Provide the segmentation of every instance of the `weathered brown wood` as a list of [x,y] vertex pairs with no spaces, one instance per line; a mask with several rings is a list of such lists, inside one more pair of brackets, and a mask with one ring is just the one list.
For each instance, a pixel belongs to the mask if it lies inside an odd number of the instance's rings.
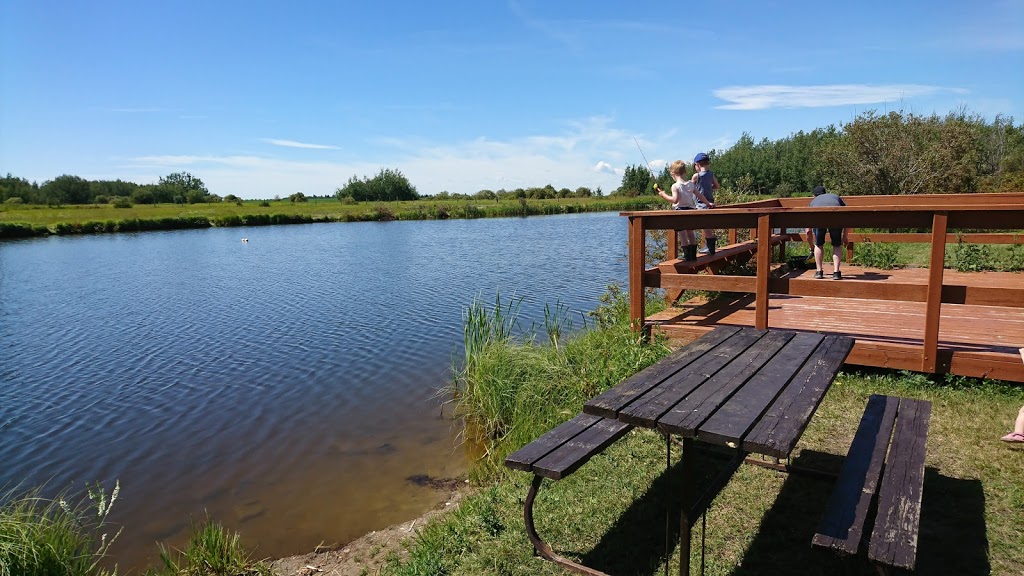
[[655,386],[673,374],[684,369],[711,349],[740,331],[739,327],[722,327],[723,329],[703,336],[688,345],[674,352],[667,357],[632,376],[623,382],[586,402],[583,409],[585,413],[603,417],[615,418],[620,411]]
[[610,419],[599,419],[598,421],[560,445],[532,464],[531,470],[534,474],[555,480],[561,479],[571,474],[585,463],[594,455],[601,452],[628,432],[633,426],[622,422]]
[[[709,267],[714,262],[734,260],[738,256],[746,255],[757,252],[759,246],[758,241],[754,240],[718,248],[714,255],[701,255],[696,261],[688,261],[677,259],[666,260],[658,264],[658,268],[663,275],[677,273],[693,273]],[[778,245],[785,239],[786,235],[772,235],[769,241],[770,245]]]
[[690,395],[674,406],[658,420],[659,429],[663,432],[672,433],[692,438],[696,429],[727,399],[783,347],[796,333],[789,331],[771,331],[715,375],[696,393]]
[[932,373],[936,372],[939,330],[941,315],[941,296],[943,279],[945,252],[945,244],[943,240],[946,235],[948,217],[947,213],[936,213],[933,218],[932,231],[932,238],[929,269],[929,279],[926,300],[925,322],[923,340],[923,358],[920,370],[924,372]]
[[697,439],[720,445],[728,445],[736,440],[744,437],[765,409],[789,381],[797,370],[812,354],[824,337],[818,334],[798,333],[788,342],[786,346],[767,363],[734,394],[729,403],[710,417],[700,428],[697,433]]
[[733,358],[762,338],[767,332],[759,330],[742,330],[714,348],[714,353],[706,353],[690,364],[685,370],[681,370],[666,379],[656,388],[650,391],[619,412],[618,418],[623,421],[647,427],[654,428],[659,417],[666,412],[688,394],[718,372]]
[[672,288],[686,290],[703,290],[729,292],[739,292],[752,293],[756,291],[756,278],[752,276],[719,276],[708,274],[661,274],[658,282],[660,288]]
[[643,286],[646,250],[645,243],[646,232],[644,226],[644,217],[630,217],[628,227],[628,261],[630,315],[632,324],[631,329],[636,332],[642,331],[644,327],[645,309],[645,293]]
[[[1024,235],[1011,233],[974,233],[956,234],[946,233],[946,244],[955,244],[961,241],[965,243],[990,244],[1024,244]],[[849,240],[853,243],[869,242],[916,243],[931,243],[933,234],[925,233],[849,233]]]
[[771,250],[770,252],[770,215],[766,214],[758,217],[758,233],[757,276],[755,298],[755,327],[761,329],[768,329],[768,286]]
[[867,554],[871,560],[887,565],[912,570],[915,566],[925,466],[927,433],[930,419],[931,402],[903,398],[900,402],[898,413],[885,470],[878,494],[878,510]]
[[517,451],[507,456],[504,463],[507,467],[524,471],[530,471],[533,463],[540,459],[558,447],[596,423],[602,419],[600,417],[584,414],[580,414],[570,420],[566,421]]
[[[857,341],[848,359],[849,364],[920,371],[922,353],[925,303],[802,296],[772,295],[769,300],[772,328],[847,334]],[[1024,345],[1024,308],[946,304],[942,306],[936,372],[1024,382],[1024,367],[1017,350]],[[691,339],[719,325],[754,326],[754,304],[752,295],[731,301],[685,303],[674,313],[668,309],[657,322],[659,330],[670,338]],[[980,282],[987,288],[995,288],[1022,281],[1024,275],[1008,273],[961,273],[946,270],[946,282]],[[928,269],[881,271],[892,275],[889,281],[920,281],[927,278]],[[806,280],[820,284],[840,285],[847,282],[845,275],[843,280]],[[863,269],[854,268],[848,271],[853,278],[860,277]],[[802,271],[803,278],[808,278],[813,272]]]
[[842,366],[853,345],[853,340],[849,337],[831,334],[825,337],[813,354],[813,359],[805,364],[793,377],[789,385],[782,391],[743,441],[743,450],[778,457],[788,457]]
[[[868,195],[844,196],[844,201],[850,206],[916,206],[925,208],[932,207],[959,206],[982,206],[1004,204],[1024,204],[1024,193],[1018,192],[1008,193],[937,194],[921,194],[894,196],[890,195]],[[783,207],[806,207],[813,197],[793,197],[775,200]],[[747,206],[746,203],[731,206]]]
[[878,482],[887,451],[900,398],[878,395],[871,395],[826,507],[826,511],[812,540],[812,544],[853,556],[858,551],[870,505],[877,490]]

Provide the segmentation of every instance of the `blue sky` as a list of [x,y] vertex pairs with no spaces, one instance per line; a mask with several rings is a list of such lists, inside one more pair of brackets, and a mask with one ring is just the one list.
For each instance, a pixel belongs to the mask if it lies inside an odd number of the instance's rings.
[[41,183],[62,174],[150,183],[172,172],[186,171],[202,179],[213,193],[251,198],[331,194],[353,176],[372,176],[384,167],[401,170],[422,194],[536,186],[617,188],[624,166],[643,163],[635,138],[654,167],[711,148],[727,149],[746,131],[759,140],[847,122],[868,110],[945,114],[962,108],[990,119],[999,114],[1024,122],[1024,2],[1019,0],[810,2],[727,1],[698,4],[670,2],[483,0],[449,2],[329,1],[0,0],[0,171]]

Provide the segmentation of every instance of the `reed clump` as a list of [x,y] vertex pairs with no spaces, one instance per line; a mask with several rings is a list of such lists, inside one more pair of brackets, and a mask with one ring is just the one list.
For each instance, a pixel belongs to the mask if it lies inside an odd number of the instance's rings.
[[53,498],[43,497],[39,488],[20,493],[10,491],[0,497],[0,576],[110,576],[116,574],[116,568],[112,571],[100,566],[120,531],[112,532],[108,530],[107,517],[119,491],[119,484],[115,485],[109,496],[99,484],[89,488],[85,496],[73,499],[66,491]]
[[272,576],[273,572],[266,561],[253,559],[251,552],[244,547],[238,533],[226,529],[220,524],[207,518],[200,524],[193,523],[190,537],[185,548],[181,550],[172,550],[161,544],[159,545],[161,566],[148,568],[142,576]]
[[582,329],[574,332],[574,320],[561,304],[546,309],[544,326],[521,329],[518,318],[520,300],[512,299],[503,303],[499,293],[491,307],[476,299],[464,313],[465,355],[461,365],[455,368],[455,378],[448,389],[456,414],[466,419],[468,433],[486,448],[486,456],[470,470],[475,479],[480,480],[502,473],[501,462],[505,455],[579,412],[586,400],[659,359],[669,351],[660,339],[648,345],[629,329],[627,299],[618,285],[612,285],[602,298],[602,304],[588,316],[581,317]]

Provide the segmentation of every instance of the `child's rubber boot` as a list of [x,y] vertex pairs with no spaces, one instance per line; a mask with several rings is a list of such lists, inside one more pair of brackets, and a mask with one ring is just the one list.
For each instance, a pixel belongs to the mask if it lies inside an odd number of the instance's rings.
[[696,260],[696,246],[689,245],[682,247],[684,261],[692,261]]
[[707,238],[706,243],[707,243],[708,253],[710,256],[716,253],[717,238]]

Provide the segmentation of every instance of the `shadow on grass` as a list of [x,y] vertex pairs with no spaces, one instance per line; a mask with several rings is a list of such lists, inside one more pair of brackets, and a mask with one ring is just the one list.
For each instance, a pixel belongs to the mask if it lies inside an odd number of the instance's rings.
[[[623,575],[652,576],[663,573],[666,558],[671,558],[679,544],[681,515],[682,477],[678,446],[673,446],[673,465],[656,478],[649,489],[629,507],[609,529],[591,551],[579,558],[582,564],[610,574]],[[695,465],[698,475],[695,481],[695,491],[701,491],[708,486],[728,462],[725,458],[695,451]],[[695,555],[699,549],[699,519],[692,544]],[[671,566],[670,572],[678,573],[678,566]]]
[[[867,559],[866,543],[862,543],[860,553],[855,557],[842,558],[828,551],[812,548],[811,543],[832,489],[833,481],[793,474],[786,477],[778,498],[762,520],[757,534],[733,575],[796,574],[822,574],[873,575],[877,572]],[[985,498],[980,481],[956,479],[941,475],[934,468],[926,468],[915,574],[990,574],[985,518]],[[805,450],[793,464],[827,470],[838,470],[842,462],[842,457]],[[874,512],[867,520],[864,533],[870,535]]]

